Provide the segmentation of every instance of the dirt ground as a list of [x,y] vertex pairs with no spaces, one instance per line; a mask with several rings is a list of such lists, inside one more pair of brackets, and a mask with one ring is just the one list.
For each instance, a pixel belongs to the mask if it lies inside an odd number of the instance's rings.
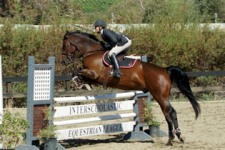
[[[73,143],[66,149],[71,150],[115,150],[146,150],[150,149],[159,150],[205,150],[225,150],[225,101],[223,100],[217,101],[206,101],[200,102],[202,112],[199,118],[195,120],[194,112],[189,102],[171,102],[177,112],[179,124],[185,143],[183,144],[176,138],[173,143],[173,146],[166,146],[165,144],[169,138],[166,136],[153,138],[154,142],[128,141],[124,141],[118,140],[118,135],[111,135],[97,136],[93,139],[87,142],[82,143],[80,142]],[[154,109],[155,115],[161,124],[159,128],[167,134],[167,125],[163,115],[158,105],[159,104],[154,104]]]

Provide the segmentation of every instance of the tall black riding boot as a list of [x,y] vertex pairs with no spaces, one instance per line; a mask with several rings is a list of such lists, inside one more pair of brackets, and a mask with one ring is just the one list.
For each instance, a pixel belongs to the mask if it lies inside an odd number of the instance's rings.
[[121,77],[122,73],[120,71],[119,66],[115,53],[113,53],[110,58],[111,62],[113,63],[114,67],[113,75],[119,78]]

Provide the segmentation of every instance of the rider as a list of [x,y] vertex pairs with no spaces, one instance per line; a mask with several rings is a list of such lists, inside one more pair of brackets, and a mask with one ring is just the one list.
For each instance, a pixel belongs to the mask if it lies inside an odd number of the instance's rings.
[[114,68],[113,75],[119,78],[122,74],[120,71],[118,61],[116,57],[116,55],[120,53],[126,49],[131,46],[132,41],[127,37],[124,35],[120,33],[117,33],[109,29],[106,29],[106,23],[102,20],[99,19],[95,21],[94,26],[96,32],[101,34],[102,38],[106,43],[110,45],[111,49],[109,52],[109,57],[111,61],[113,64]]

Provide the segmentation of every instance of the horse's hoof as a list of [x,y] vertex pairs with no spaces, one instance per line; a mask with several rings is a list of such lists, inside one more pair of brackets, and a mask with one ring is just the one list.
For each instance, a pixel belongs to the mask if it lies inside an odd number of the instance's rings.
[[168,142],[167,141],[166,146],[173,146],[172,143],[173,142]]
[[184,139],[181,137],[179,138],[180,142],[182,142],[184,145]]
[[174,146],[172,144],[172,140],[170,138],[166,144],[166,146]]

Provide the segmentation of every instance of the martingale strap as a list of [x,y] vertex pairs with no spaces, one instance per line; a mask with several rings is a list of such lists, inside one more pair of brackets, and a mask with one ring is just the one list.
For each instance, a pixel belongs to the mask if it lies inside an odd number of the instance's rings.
[[[118,59],[118,61],[120,68],[132,68],[135,64],[137,60],[137,59],[128,58],[124,57],[125,58],[120,61]],[[104,53],[102,58],[104,65],[109,66],[113,65],[112,64],[108,56],[108,52],[110,51],[108,51]]]

